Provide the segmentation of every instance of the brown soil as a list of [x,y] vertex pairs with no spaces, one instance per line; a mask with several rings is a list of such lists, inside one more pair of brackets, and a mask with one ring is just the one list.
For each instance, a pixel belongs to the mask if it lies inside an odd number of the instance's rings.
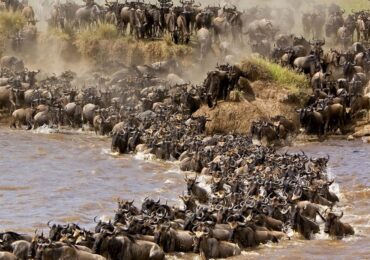
[[240,102],[233,102],[230,99],[224,102],[220,101],[214,109],[211,109],[206,106],[201,107],[195,114],[195,116],[199,116],[204,115],[210,120],[207,124],[207,134],[222,133],[249,133],[252,122],[259,119],[270,118],[278,115],[282,115],[295,122],[297,126],[299,126],[298,117],[296,111],[300,106],[299,102],[302,101],[298,98],[296,99],[298,103],[292,101],[291,95],[289,91],[275,84],[261,81],[257,81],[249,84],[254,96],[248,90],[248,95],[244,92],[237,94],[233,93],[230,95],[233,99],[240,99]]

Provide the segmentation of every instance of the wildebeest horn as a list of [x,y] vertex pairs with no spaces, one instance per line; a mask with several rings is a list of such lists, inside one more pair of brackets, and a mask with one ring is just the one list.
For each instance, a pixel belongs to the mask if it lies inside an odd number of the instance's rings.
[[50,224],[51,220],[50,219],[47,223],[47,225],[50,229],[51,228]]
[[341,215],[336,217],[338,217],[338,219],[341,219],[342,218],[344,214],[342,210],[341,212]]
[[324,222],[326,222],[326,220],[319,211],[318,209],[317,212],[317,213]]
[[284,215],[288,213],[290,208],[289,207],[285,207],[287,208],[280,210],[280,213]]

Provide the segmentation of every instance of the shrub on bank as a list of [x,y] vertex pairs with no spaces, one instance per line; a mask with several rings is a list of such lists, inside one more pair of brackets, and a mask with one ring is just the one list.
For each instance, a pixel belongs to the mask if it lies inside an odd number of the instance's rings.
[[0,14],[0,56],[5,51],[6,47],[7,41],[12,37],[18,32],[23,29],[26,24],[25,18],[22,16],[20,12],[5,11],[1,11]]
[[20,12],[5,11],[1,11],[3,12],[0,12],[0,32],[1,36],[9,37],[13,35],[17,32],[21,30],[26,24],[25,18],[24,18]]
[[83,56],[91,59],[97,63],[117,59],[128,64],[148,63],[160,60],[168,59],[174,57],[184,57],[193,53],[191,46],[179,45],[175,45],[165,37],[163,40],[137,40],[132,36],[120,36],[115,26],[110,24],[101,23],[97,25],[88,27],[76,33],[74,43],[79,51]]
[[306,76],[302,74],[299,74],[292,70],[281,66],[279,64],[273,63],[265,59],[255,57],[248,60],[242,62],[241,66],[242,70],[246,71],[250,75],[252,81],[257,80],[268,81],[276,83],[286,88],[293,93],[296,93],[304,91],[309,88],[309,82]]

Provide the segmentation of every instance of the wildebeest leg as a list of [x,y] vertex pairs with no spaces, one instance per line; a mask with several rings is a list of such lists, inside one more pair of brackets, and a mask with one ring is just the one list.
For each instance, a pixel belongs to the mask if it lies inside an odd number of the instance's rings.
[[358,43],[360,40],[360,35],[359,30],[360,29],[356,28],[357,38]]
[[16,121],[13,117],[10,124],[10,128],[15,128],[16,130]]
[[223,89],[223,94],[222,95],[224,96],[222,97],[224,101],[226,100],[228,92],[229,86],[225,87]]

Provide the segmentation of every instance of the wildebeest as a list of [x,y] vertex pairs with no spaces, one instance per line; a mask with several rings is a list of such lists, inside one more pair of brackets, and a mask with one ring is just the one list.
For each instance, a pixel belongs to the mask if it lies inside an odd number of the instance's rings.
[[355,95],[351,100],[351,103],[350,112],[353,116],[357,116],[355,115],[362,110],[365,110],[366,112],[368,122],[369,120],[370,100],[370,97],[366,96],[359,95]]
[[194,198],[198,200],[201,203],[207,203],[209,199],[209,196],[206,190],[203,188],[199,186],[199,182],[197,182],[197,178],[198,176],[196,174],[195,178],[187,178],[189,177],[185,176],[185,182],[187,183],[187,187],[188,195],[194,196]]
[[28,23],[29,24],[34,24],[36,23],[34,10],[33,10],[32,6],[25,6],[22,11],[22,14]]
[[24,71],[24,65],[23,60],[20,59],[14,56],[3,56],[0,60],[0,67],[3,68],[7,68],[11,70],[16,72],[20,72]]
[[16,128],[18,125],[18,128],[22,128],[22,125],[27,125],[28,128],[26,129],[32,129],[32,125],[33,117],[34,110],[31,108],[23,108],[15,110],[12,114],[12,119],[10,125],[10,126]]
[[93,126],[93,121],[95,116],[95,112],[98,108],[98,106],[94,104],[89,103],[84,106],[82,110],[82,115],[83,123],[87,123],[91,126]]
[[302,215],[302,209],[294,205],[291,209],[291,222],[293,229],[297,231],[306,239],[311,239],[312,234],[317,234],[320,230],[319,225],[313,221]]
[[343,224],[340,220],[343,216],[343,211],[340,216],[337,215],[331,212],[327,214],[326,218],[322,218],[325,222],[325,228],[324,232],[329,234],[330,236],[334,238],[341,239],[346,236],[355,234],[355,232],[353,228],[350,224],[344,223]]
[[298,72],[302,72],[311,76],[313,76],[320,68],[320,64],[316,56],[314,55],[308,55],[310,56],[303,57],[299,57],[294,60],[294,67]]
[[324,107],[322,112],[325,122],[325,126],[324,131],[325,135],[329,130],[329,126],[330,126],[335,130],[338,128],[342,129],[344,125],[345,111],[343,105],[339,104],[331,104],[333,105],[328,105]]
[[175,230],[168,226],[158,225],[154,232],[155,242],[163,248],[164,252],[168,253],[173,252],[191,252],[193,249],[193,238],[190,232],[188,231]]
[[48,244],[46,243],[42,244],[38,244],[34,258],[37,259],[47,260],[58,259],[85,259],[98,260],[102,260],[107,259],[104,257],[96,254],[92,254],[88,252],[76,249],[77,248],[58,242],[60,243],[52,243]]
[[111,150],[114,152],[117,151],[122,154],[127,153],[128,151],[129,134],[127,130],[123,130],[113,134],[111,146]]
[[179,15],[176,22],[179,38],[179,42],[183,44],[188,44],[190,40],[190,35],[189,28],[187,25],[187,21],[185,16],[183,15]]
[[339,28],[337,32],[337,44],[341,44],[341,46],[345,49],[347,49],[351,44],[351,40],[352,36],[351,32],[349,28],[345,26],[343,26]]
[[307,133],[316,134],[320,137],[324,134],[325,124],[324,118],[323,118],[322,114],[309,108],[299,109],[298,111],[300,115],[300,122],[307,132]]
[[219,241],[215,238],[209,237],[209,229],[205,227],[204,230],[198,231],[194,231],[194,253],[200,253],[201,257],[204,259],[221,258],[225,258],[240,255],[241,251],[239,247],[235,244],[229,243],[230,242]]
[[151,242],[138,240],[134,240],[133,238],[125,236],[112,236],[112,234],[104,233],[100,233],[97,237],[95,243],[93,247],[93,252],[101,255],[109,259],[124,260],[161,260],[165,259],[165,255],[162,249],[156,244]]
[[229,79],[227,73],[224,71],[212,71],[207,74],[207,77],[204,83],[204,87],[206,92],[206,95],[207,103],[210,108],[214,108],[217,104],[218,99],[222,99],[225,100],[227,96],[228,92],[229,84]]
[[93,5],[91,6],[87,6],[81,7],[76,11],[75,16],[76,21],[79,27],[81,27],[86,26],[99,21],[100,17],[101,11],[97,5]]
[[206,58],[208,54],[211,49],[212,41],[211,34],[209,30],[205,28],[202,28],[197,31],[197,36],[200,47],[200,60],[202,61]]

